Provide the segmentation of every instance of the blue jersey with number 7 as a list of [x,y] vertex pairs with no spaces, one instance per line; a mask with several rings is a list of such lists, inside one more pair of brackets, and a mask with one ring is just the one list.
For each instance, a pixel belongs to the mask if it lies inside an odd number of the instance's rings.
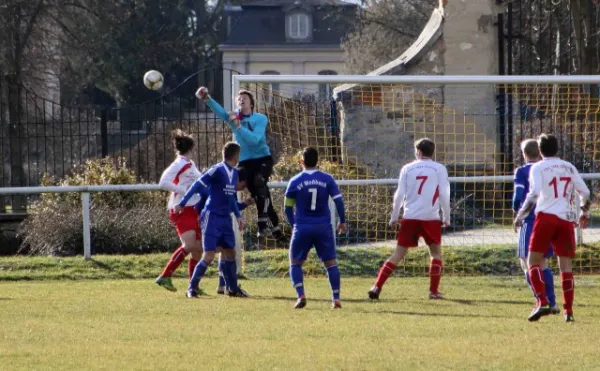
[[285,196],[287,199],[294,200],[296,209],[295,216],[295,224],[331,224],[331,218],[329,204],[329,198],[336,199],[342,197],[338,187],[334,179],[330,174],[317,170],[306,170],[292,178],[288,184]]

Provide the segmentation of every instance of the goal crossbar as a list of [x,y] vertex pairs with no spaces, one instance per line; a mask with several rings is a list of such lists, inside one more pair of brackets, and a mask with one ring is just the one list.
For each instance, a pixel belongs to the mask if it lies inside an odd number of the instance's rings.
[[318,83],[341,84],[460,84],[464,85],[481,84],[600,84],[600,75],[546,75],[538,76],[516,75],[507,76],[497,75],[413,75],[387,76],[362,75],[232,75],[232,83],[235,93],[242,83],[300,83],[309,84]]

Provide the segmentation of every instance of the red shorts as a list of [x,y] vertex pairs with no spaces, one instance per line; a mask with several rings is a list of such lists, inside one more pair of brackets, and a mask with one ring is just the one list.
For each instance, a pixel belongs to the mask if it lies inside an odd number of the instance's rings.
[[576,245],[574,223],[561,219],[555,215],[539,212],[536,216],[530,241],[529,248],[529,252],[537,252],[546,254],[549,250],[550,242],[554,249],[555,256],[570,257],[575,257]]
[[427,245],[441,245],[441,221],[437,220],[426,220],[402,219],[400,229],[397,235],[397,242],[398,246],[407,247],[417,247],[420,236],[423,237]]
[[196,232],[196,239],[199,240],[201,235],[197,213],[194,207],[188,206],[184,207],[181,213],[177,214],[172,210],[169,211],[169,216],[175,227],[178,235],[179,236],[188,231],[192,230]]

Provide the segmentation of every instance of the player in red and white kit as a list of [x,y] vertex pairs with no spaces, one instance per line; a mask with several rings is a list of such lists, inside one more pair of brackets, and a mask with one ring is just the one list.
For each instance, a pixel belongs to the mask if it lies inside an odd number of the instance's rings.
[[[383,265],[380,269],[374,286],[368,293],[370,299],[378,299],[384,284],[399,262],[405,257],[409,248],[418,246],[419,237],[423,237],[429,249],[431,259],[429,268],[430,282],[429,299],[443,299],[443,295],[438,291],[443,267],[441,249],[441,227],[450,225],[450,189],[447,170],[445,166],[432,160],[435,149],[435,143],[430,138],[423,138],[415,142],[415,156],[417,160],[404,166],[401,170],[397,189],[395,194],[390,226],[401,225],[397,237],[397,246],[394,252]],[[400,209],[404,206],[404,216],[399,221]],[[442,218],[440,221],[440,208],[442,212]]]
[[175,130],[173,134],[173,143],[177,153],[177,157],[173,162],[163,173],[158,184],[163,189],[171,192],[168,203],[168,207],[170,219],[174,225],[182,245],[175,251],[160,276],[156,279],[155,283],[171,291],[176,291],[171,279],[173,274],[188,254],[192,254],[188,264],[188,273],[190,278],[202,254],[201,235],[197,213],[194,207],[200,200],[200,195],[193,195],[180,213],[175,213],[174,208],[181,200],[193,183],[202,175],[190,157],[194,146],[194,141],[192,137],[180,130]]
[[[535,204],[536,217],[529,246],[528,268],[532,287],[537,299],[537,304],[529,316],[529,321],[536,321],[552,312],[546,296],[544,278],[541,267],[551,242],[558,260],[561,273],[561,284],[563,292],[565,322],[573,322],[574,281],[572,270],[572,259],[575,255],[576,247],[575,233],[574,228],[578,221],[583,228],[587,227],[589,218],[590,192],[576,168],[572,164],[557,157],[559,147],[557,138],[550,134],[541,134],[538,139],[542,160],[534,164],[530,171],[530,188],[525,201],[514,220],[515,231],[521,226],[523,220]],[[575,202],[575,192],[580,196],[582,215],[577,221],[577,213],[574,206]]]

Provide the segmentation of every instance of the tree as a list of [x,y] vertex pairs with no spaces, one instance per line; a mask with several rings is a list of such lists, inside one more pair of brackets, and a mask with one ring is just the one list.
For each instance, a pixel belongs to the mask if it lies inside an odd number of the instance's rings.
[[[141,77],[145,71],[151,68],[167,73],[175,73],[174,71],[196,71],[215,55],[216,46],[218,41],[216,36],[222,8],[222,1],[216,2],[214,6],[209,6],[210,1],[170,0],[143,0],[103,1],[97,0],[98,17],[87,17],[90,22],[82,22],[76,18],[69,22],[69,28],[74,29],[74,33],[81,36],[81,42],[69,45],[65,54],[76,54],[80,58],[72,58],[66,66],[69,75],[81,76],[90,75],[85,78],[79,78],[80,82],[93,82],[94,86],[109,94],[119,103],[132,100],[137,101],[147,93],[141,82]],[[81,86],[75,86],[71,89],[74,94],[80,90]],[[85,54],[80,53],[82,44],[89,51]]]
[[[0,6],[0,78],[2,113],[0,139],[4,140],[4,153],[0,153],[0,170],[5,163],[10,163],[10,184],[17,187],[27,184],[23,161],[28,150],[24,141],[28,135],[23,124],[25,117],[30,117],[23,91],[27,89],[40,96],[61,103],[77,102],[80,94],[87,87],[98,88],[111,96],[119,103],[130,100],[139,101],[149,92],[143,87],[141,77],[146,70],[153,68],[168,74],[174,71],[194,72],[215,58],[224,0],[4,0]],[[17,198],[15,207],[24,208],[24,198]]]
[[347,37],[342,46],[346,63],[346,73],[361,74],[367,73],[399,57],[418,36],[429,19],[433,10],[438,4],[440,0],[363,0],[362,5],[358,10],[355,29]]
[[[24,127],[21,122],[25,113],[22,108],[22,100],[21,87],[26,80],[36,81],[54,73],[52,51],[55,46],[55,29],[51,21],[52,16],[57,12],[56,4],[50,1],[40,0],[7,0],[0,7],[0,64],[2,68],[0,78],[0,84],[6,91],[0,91],[0,96],[6,96],[5,116],[0,118],[1,125],[0,132],[2,139],[8,138],[8,144],[2,147],[6,150],[1,154],[3,166],[7,158],[10,165],[10,186],[22,186],[26,184],[26,180],[23,165],[23,150],[20,139],[25,137]],[[25,209],[25,197],[13,197],[13,209],[21,210]],[[3,208],[3,202],[0,202],[0,212]]]

